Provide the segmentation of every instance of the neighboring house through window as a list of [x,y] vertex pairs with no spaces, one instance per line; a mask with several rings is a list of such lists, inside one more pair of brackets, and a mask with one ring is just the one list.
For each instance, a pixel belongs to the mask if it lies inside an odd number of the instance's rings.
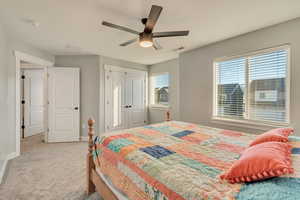
[[150,78],[150,104],[153,106],[168,106],[169,104],[169,74],[167,73],[157,73],[153,74],[152,74]]
[[214,86],[214,108],[213,118],[239,120],[269,123],[278,123],[284,124],[289,123],[289,70],[289,46],[284,46],[282,47],[274,48],[248,54],[243,56],[239,56],[217,60],[214,64],[215,69]]

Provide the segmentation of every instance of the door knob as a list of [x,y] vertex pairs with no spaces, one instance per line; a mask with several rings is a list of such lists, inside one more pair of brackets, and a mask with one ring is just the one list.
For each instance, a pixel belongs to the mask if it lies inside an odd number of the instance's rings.
[[75,107],[74,110],[79,110],[79,108],[77,107]]

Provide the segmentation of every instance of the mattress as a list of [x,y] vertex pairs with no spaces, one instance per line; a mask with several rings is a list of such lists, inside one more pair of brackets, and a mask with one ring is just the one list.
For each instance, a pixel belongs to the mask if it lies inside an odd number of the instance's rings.
[[250,134],[220,129],[182,122],[173,121],[125,130],[107,134],[95,138],[95,144],[93,154],[94,161],[98,172],[120,200],[146,200],[150,199],[159,200],[195,200],[208,199],[265,200],[269,199],[280,200],[284,199],[287,200],[300,199],[300,137],[290,137],[289,140],[293,147],[292,156],[293,166],[295,169],[295,173],[258,182],[245,184],[230,184],[219,179],[219,175],[230,167],[234,161],[238,159],[241,153],[248,145],[253,140],[255,136]]
[[123,194],[122,191],[121,192],[118,188],[117,189],[114,185],[109,178],[110,177],[108,177],[101,172],[100,167],[99,169],[97,166],[96,171],[101,178],[104,182],[115,195],[118,199],[119,200],[128,200],[127,196],[125,195],[127,194]]

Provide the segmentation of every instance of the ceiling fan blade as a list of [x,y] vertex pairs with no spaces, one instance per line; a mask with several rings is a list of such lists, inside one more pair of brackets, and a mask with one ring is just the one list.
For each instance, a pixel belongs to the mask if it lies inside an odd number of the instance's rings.
[[119,45],[122,46],[124,46],[122,47],[127,46],[139,40],[137,39],[139,38],[135,38],[135,39],[130,40]]
[[129,28],[122,26],[114,24],[104,21],[103,20],[102,25],[107,26],[111,28],[117,29],[120,30],[131,33],[137,35],[139,35],[139,32]]
[[189,33],[189,31],[172,31],[168,32],[159,32],[153,33],[153,38],[166,37],[172,37],[183,36],[187,36]]
[[148,15],[147,21],[146,23],[144,32],[152,32],[153,29],[160,15],[163,8],[159,6],[155,5],[152,5],[149,16]]
[[153,40],[153,46],[155,50],[161,50],[162,48],[162,47],[158,42]]

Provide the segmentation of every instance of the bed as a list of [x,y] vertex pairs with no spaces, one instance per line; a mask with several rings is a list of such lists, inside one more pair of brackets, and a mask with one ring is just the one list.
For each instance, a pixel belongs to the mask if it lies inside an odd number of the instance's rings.
[[254,135],[209,127],[177,121],[171,121],[105,134],[100,137],[93,138],[93,120],[89,120],[89,152],[87,158],[87,191],[89,195],[96,191],[106,200],[199,200],[204,199],[253,200],[282,199],[289,200],[300,199],[300,137],[290,136],[289,141],[292,145],[292,160],[295,173],[262,181],[244,184],[231,184],[219,179],[219,175],[230,167],[234,161],[238,159],[241,153],[255,137]]

